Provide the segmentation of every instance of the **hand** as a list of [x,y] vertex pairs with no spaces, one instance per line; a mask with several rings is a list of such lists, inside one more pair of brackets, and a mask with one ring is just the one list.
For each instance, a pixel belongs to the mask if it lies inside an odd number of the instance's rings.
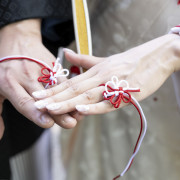
[[[44,86],[36,80],[41,75],[41,66],[33,62],[25,60],[12,60],[0,63],[0,70],[1,74],[0,79],[0,110],[2,113],[2,105],[4,100],[8,99],[18,111],[30,120],[36,124],[44,128],[50,128],[54,123],[55,120],[57,124],[62,124],[63,120],[71,119],[71,123],[63,125],[68,128],[76,124],[76,119],[70,115],[66,114],[58,116],[50,116],[46,110],[40,111],[34,106],[35,100],[32,96],[32,92],[44,89]],[[41,40],[41,36],[40,27],[41,21],[38,19],[27,20],[14,23],[6,26],[0,30],[0,58],[7,56],[14,55],[20,55],[29,56],[44,61],[51,66],[53,61],[55,61],[55,57],[44,47]],[[2,117],[0,117],[0,139],[3,135],[4,127]],[[73,116],[77,116],[76,112]],[[64,79],[60,79],[63,81]]]
[[[87,115],[92,114],[97,114],[109,112],[116,109],[108,102],[103,100],[102,92],[104,91],[104,87],[99,87],[100,84],[105,83],[110,80],[113,75],[117,76],[121,80],[127,80],[131,88],[141,88],[141,93],[132,93],[133,96],[139,101],[147,97],[157,90],[172,73],[180,68],[180,37],[176,35],[166,35],[142,45],[120,54],[115,55],[105,58],[101,58],[79,55],[67,51],[65,54],[67,60],[76,65],[79,65],[89,70],[83,74],[69,80],[49,90],[41,91],[45,99],[40,102],[42,103],[46,102],[49,113],[54,115],[66,113],[76,109],[83,114]],[[123,102],[120,107],[124,106]]]

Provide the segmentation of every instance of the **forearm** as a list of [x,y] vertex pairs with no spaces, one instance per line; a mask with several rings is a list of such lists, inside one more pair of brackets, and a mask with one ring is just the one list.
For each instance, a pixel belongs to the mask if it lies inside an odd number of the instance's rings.
[[37,40],[41,41],[41,20],[39,19],[30,19],[28,20],[18,21],[18,22],[7,25],[4,27],[0,29],[0,43],[8,42],[12,42],[14,40],[18,41],[17,43],[21,42],[21,40],[24,44],[24,45],[28,43],[28,39],[36,38]]

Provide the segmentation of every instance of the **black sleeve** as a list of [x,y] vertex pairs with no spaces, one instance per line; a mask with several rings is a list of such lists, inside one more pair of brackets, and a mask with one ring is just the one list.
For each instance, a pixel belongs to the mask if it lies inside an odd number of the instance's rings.
[[2,27],[10,23],[25,19],[34,18],[46,18],[50,17],[55,18],[62,18],[66,20],[72,19],[71,0],[0,0],[0,27]]

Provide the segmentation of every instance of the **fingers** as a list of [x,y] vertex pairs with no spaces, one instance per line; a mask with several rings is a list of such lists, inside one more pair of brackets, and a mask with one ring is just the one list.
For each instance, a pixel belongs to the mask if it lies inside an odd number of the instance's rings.
[[64,49],[66,59],[71,63],[74,65],[82,67],[86,69],[88,69],[99,63],[101,63],[104,59],[105,61],[105,58],[101,58],[92,56],[84,55],[77,54],[74,52],[68,49]]
[[44,85],[43,87],[42,83],[40,83],[37,81],[32,81],[30,82],[25,82],[22,86],[28,93],[31,97],[33,95],[31,94],[35,91],[45,90],[44,89]]
[[62,114],[73,111],[75,110],[75,106],[79,104],[87,104],[96,103],[102,101],[103,99],[102,93],[104,89],[104,87],[98,87],[91,90],[89,90],[78,96],[66,101],[50,104],[46,106],[46,107],[50,113],[51,114],[55,115],[60,114]]
[[82,114],[85,115],[103,114],[106,113],[116,110],[112,104],[108,101],[105,100],[105,101],[100,102],[95,104],[81,105],[76,105],[76,110]]
[[63,128],[68,129],[74,128],[76,126],[77,122],[77,120],[68,114],[65,114],[61,115],[57,115],[53,116],[54,121],[55,119],[56,124],[57,124]]
[[[78,120],[83,116],[79,114],[80,113],[76,111],[71,115],[72,114],[67,114],[52,116],[52,117],[56,124],[57,124],[63,128],[68,129],[74,128],[76,126],[77,122],[77,120]],[[28,93],[31,95],[33,91],[41,90],[44,89],[43,85],[41,83],[35,82],[33,83],[29,83],[25,85],[27,87],[25,87]],[[41,108],[38,108],[42,110],[40,111],[48,111],[45,108],[46,103],[42,103]],[[63,77],[58,79],[60,80],[58,81],[63,82],[67,80],[66,77]]]
[[47,113],[41,112],[34,106],[35,101],[34,100],[25,90],[23,87],[14,80],[12,78],[12,83],[11,81],[7,82],[6,86],[5,87],[6,91],[3,93],[6,95],[4,95],[13,105],[18,111],[30,120],[34,122],[36,124],[44,128],[48,128],[52,126],[53,126],[54,122],[53,120]]
[[49,103],[50,104],[63,101],[67,100],[79,95],[80,94],[81,94],[88,90],[98,86],[99,85],[99,81],[95,78],[91,78],[86,81],[81,82],[83,83],[79,83],[75,85],[73,85],[69,88],[60,93],[57,94],[46,99],[42,100],[36,102],[35,105],[38,109],[42,109],[46,107]]
[[37,99],[41,99],[49,97],[57,94],[58,93],[59,93],[71,87],[73,88],[80,82],[82,82],[88,79],[89,79],[96,74],[96,72],[88,71],[87,72],[75,77],[64,82],[59,85],[46,90],[36,91],[32,93],[33,97],[35,97]]

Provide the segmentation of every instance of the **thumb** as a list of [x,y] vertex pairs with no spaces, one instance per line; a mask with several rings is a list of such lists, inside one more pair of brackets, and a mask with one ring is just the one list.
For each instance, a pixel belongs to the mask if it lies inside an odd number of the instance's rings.
[[5,129],[3,120],[1,115],[2,111],[4,98],[2,97],[0,97],[0,141],[3,135],[4,131],[4,129]]
[[78,54],[73,51],[69,49],[65,48],[64,51],[66,59],[72,64],[78,66],[82,67],[86,69],[89,69],[95,65],[104,61],[105,59],[106,58],[101,58],[93,56],[86,55],[82,55]]

